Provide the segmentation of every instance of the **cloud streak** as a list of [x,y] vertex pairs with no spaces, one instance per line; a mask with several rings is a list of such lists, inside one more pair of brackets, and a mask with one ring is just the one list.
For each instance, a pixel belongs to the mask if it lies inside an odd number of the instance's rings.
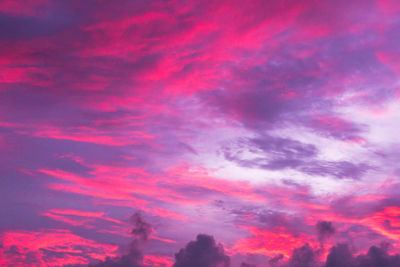
[[[197,264],[203,259],[206,264],[227,264],[226,255],[233,267],[243,264],[262,266],[335,264],[336,254],[347,255],[348,264],[395,264],[400,247],[399,149],[398,126],[400,119],[399,61],[400,5],[394,0],[315,1],[310,0],[256,1],[246,4],[238,0],[207,1],[203,0],[100,1],[94,0],[3,0],[0,4],[0,258],[0,265],[26,265],[51,266],[101,264],[128,264],[163,267],[172,267],[177,253],[176,264]],[[215,258],[200,257],[205,249]],[[389,249],[374,246],[391,243]]]

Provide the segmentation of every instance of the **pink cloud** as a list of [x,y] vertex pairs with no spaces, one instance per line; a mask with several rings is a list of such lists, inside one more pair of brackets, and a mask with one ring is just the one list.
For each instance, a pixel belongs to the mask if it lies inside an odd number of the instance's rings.
[[[6,232],[2,234],[3,248],[3,253],[7,251],[12,251],[15,253],[6,253],[4,260],[5,264],[19,263],[23,266],[33,265],[40,264],[38,265],[58,266],[66,264],[84,264],[89,261],[83,256],[88,252],[87,255],[94,259],[103,259],[107,256],[114,256],[118,246],[106,244],[100,244],[91,240],[80,237],[66,230],[45,230],[47,231],[35,232],[22,231],[12,232]],[[51,252],[62,253],[64,256],[60,258],[52,255]]]

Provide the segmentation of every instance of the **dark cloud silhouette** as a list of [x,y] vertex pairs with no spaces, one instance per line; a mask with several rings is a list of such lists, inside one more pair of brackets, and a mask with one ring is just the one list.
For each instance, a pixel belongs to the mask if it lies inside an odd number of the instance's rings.
[[203,234],[199,234],[195,241],[191,241],[187,244],[185,248],[182,248],[179,252],[175,254],[175,262],[173,267],[230,267],[230,258],[225,255],[223,247],[221,244],[217,244],[212,236],[207,235]]
[[326,261],[325,267],[334,267],[338,266],[345,267],[351,267],[355,266],[354,258],[353,257],[347,245],[345,244],[339,244],[336,246],[332,247]]
[[[353,255],[347,244],[338,244],[330,249],[329,253],[326,259],[321,259],[321,249],[314,249],[307,243],[302,246],[294,249],[290,258],[285,260],[284,255],[279,254],[269,259],[268,266],[275,267],[378,267],[400,267],[400,255],[396,254],[392,255],[388,253],[389,243],[382,243],[379,247],[375,246],[371,246],[366,254]],[[175,255],[175,262],[172,267],[230,267],[230,257],[225,254],[222,244],[216,243],[212,235],[198,234],[195,241],[191,241]],[[145,222],[139,213],[135,213],[130,220],[133,224],[133,228],[131,232],[134,236],[134,240],[129,245],[129,249],[127,253],[119,257],[109,258],[97,263],[86,265],[89,267],[139,267],[143,266],[142,244],[147,241],[153,229],[149,223]],[[334,234],[335,230],[331,222],[325,221],[319,221],[316,225],[318,239],[322,242]],[[258,267],[254,264],[242,262],[240,267]],[[20,253],[16,250],[10,251],[6,253]],[[82,267],[84,265],[67,265],[69,266]]]
[[277,255],[271,258],[271,260],[270,258],[268,262],[270,266],[275,267],[273,266],[277,266],[277,264],[285,257],[281,254],[280,254],[278,255]]
[[[400,254],[389,255],[388,251],[389,245],[383,244],[379,247],[375,246],[371,246],[366,254],[361,254],[357,256],[353,255],[348,245],[346,244],[338,244],[331,248],[325,262],[321,261],[320,256],[320,250],[315,250],[306,244],[301,247],[294,249],[291,258],[285,263],[280,264],[278,263],[283,257],[275,261],[271,265],[271,259],[269,263],[271,266],[294,267],[400,267]],[[320,224],[321,225],[327,226],[328,225]]]
[[387,250],[388,248],[385,244],[380,247],[373,246],[368,250],[367,254],[362,254],[356,257],[354,257],[350,251],[349,247],[345,244],[340,244],[332,248],[326,262],[325,267],[400,267],[400,254],[390,255]]
[[88,267],[138,267],[142,265],[143,255],[141,247],[145,241],[147,241],[149,237],[153,230],[152,226],[148,223],[144,221],[140,213],[137,212],[131,216],[130,221],[132,222],[133,226],[131,233],[134,237],[134,239],[129,245],[127,253],[119,257],[111,258],[107,258],[103,261],[93,264],[89,264]]
[[138,240],[146,241],[152,232],[153,230],[150,224],[144,221],[140,213],[135,213],[135,214],[131,216],[130,220],[133,224],[134,226],[131,232],[131,234],[135,236]]
[[324,221],[320,221],[316,224],[317,236],[317,237],[322,247],[325,241],[329,238],[335,233],[335,229],[332,224],[332,222]]
[[288,267],[317,267],[318,265],[317,256],[315,251],[310,247],[308,243],[306,243],[306,244],[299,248],[294,249],[292,255],[292,257],[290,258]]
[[94,264],[89,264],[88,267],[137,267],[141,266],[141,263],[143,259],[143,255],[140,248],[140,242],[136,240],[134,240],[129,246],[129,250],[127,254],[119,257],[112,258],[108,258],[104,261]]

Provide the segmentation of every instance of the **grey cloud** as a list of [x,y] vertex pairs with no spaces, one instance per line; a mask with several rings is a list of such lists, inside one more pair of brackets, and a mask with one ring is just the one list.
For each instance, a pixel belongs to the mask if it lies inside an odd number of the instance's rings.
[[201,234],[199,234],[195,241],[190,242],[183,248],[179,252],[175,254],[175,262],[173,266],[174,267],[230,267],[230,258],[224,254],[224,250],[221,244],[217,244],[212,236]]

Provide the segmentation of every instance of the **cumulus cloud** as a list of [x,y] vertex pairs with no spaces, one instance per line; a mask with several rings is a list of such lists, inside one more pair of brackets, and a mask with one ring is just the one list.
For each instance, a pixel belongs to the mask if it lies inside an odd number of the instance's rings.
[[332,247],[326,262],[325,267],[400,267],[400,254],[390,255],[387,250],[389,248],[385,245],[379,246],[381,247],[371,246],[366,254],[361,254],[356,257],[354,257],[350,251],[349,247],[345,244],[339,244],[336,246]]
[[221,244],[217,244],[212,236],[207,235],[203,234],[199,234],[195,241],[191,241],[183,248],[179,252],[175,254],[175,262],[173,267],[230,267],[230,258],[225,254],[223,246]]
[[400,267],[400,255],[396,254],[390,255],[388,251],[389,246],[384,243],[379,246],[371,246],[366,254],[354,255],[347,244],[338,244],[332,247],[326,259],[322,260],[320,258],[320,250],[315,250],[307,244],[306,244],[299,248],[294,249],[291,257],[286,261],[280,261],[283,257],[274,262],[269,261],[270,266],[293,267]]
[[292,255],[291,260],[290,258],[289,263],[288,267],[317,267],[318,265],[317,256],[315,251],[306,243],[306,244],[299,248],[294,249]]
[[346,267],[351,267],[355,266],[354,263],[354,259],[347,245],[345,244],[339,244],[336,246],[332,247],[328,256],[327,259],[325,266],[328,267],[333,267],[337,266]]
[[[302,246],[294,249],[291,256],[287,259],[281,254],[276,255],[268,260],[267,265],[273,267],[400,267],[400,254],[394,254],[392,255],[388,253],[389,243],[382,243],[379,247],[375,246],[371,246],[366,254],[354,255],[347,244],[338,244],[330,249],[327,258],[321,259],[321,249],[311,247],[307,242]],[[222,244],[216,242],[213,236],[202,234],[198,234],[195,241],[190,241],[185,247],[179,250],[175,255],[175,262],[172,267],[230,267],[230,257],[226,255]],[[143,260],[142,245],[149,237],[153,230],[152,226],[143,220],[140,213],[135,213],[130,220],[133,224],[132,234],[135,238],[129,245],[129,251],[120,257],[108,258],[98,263],[86,265],[89,267],[143,267]],[[320,221],[316,224],[318,241],[323,242],[335,233],[335,229],[330,221]],[[240,267],[257,267],[257,264],[242,262]]]

